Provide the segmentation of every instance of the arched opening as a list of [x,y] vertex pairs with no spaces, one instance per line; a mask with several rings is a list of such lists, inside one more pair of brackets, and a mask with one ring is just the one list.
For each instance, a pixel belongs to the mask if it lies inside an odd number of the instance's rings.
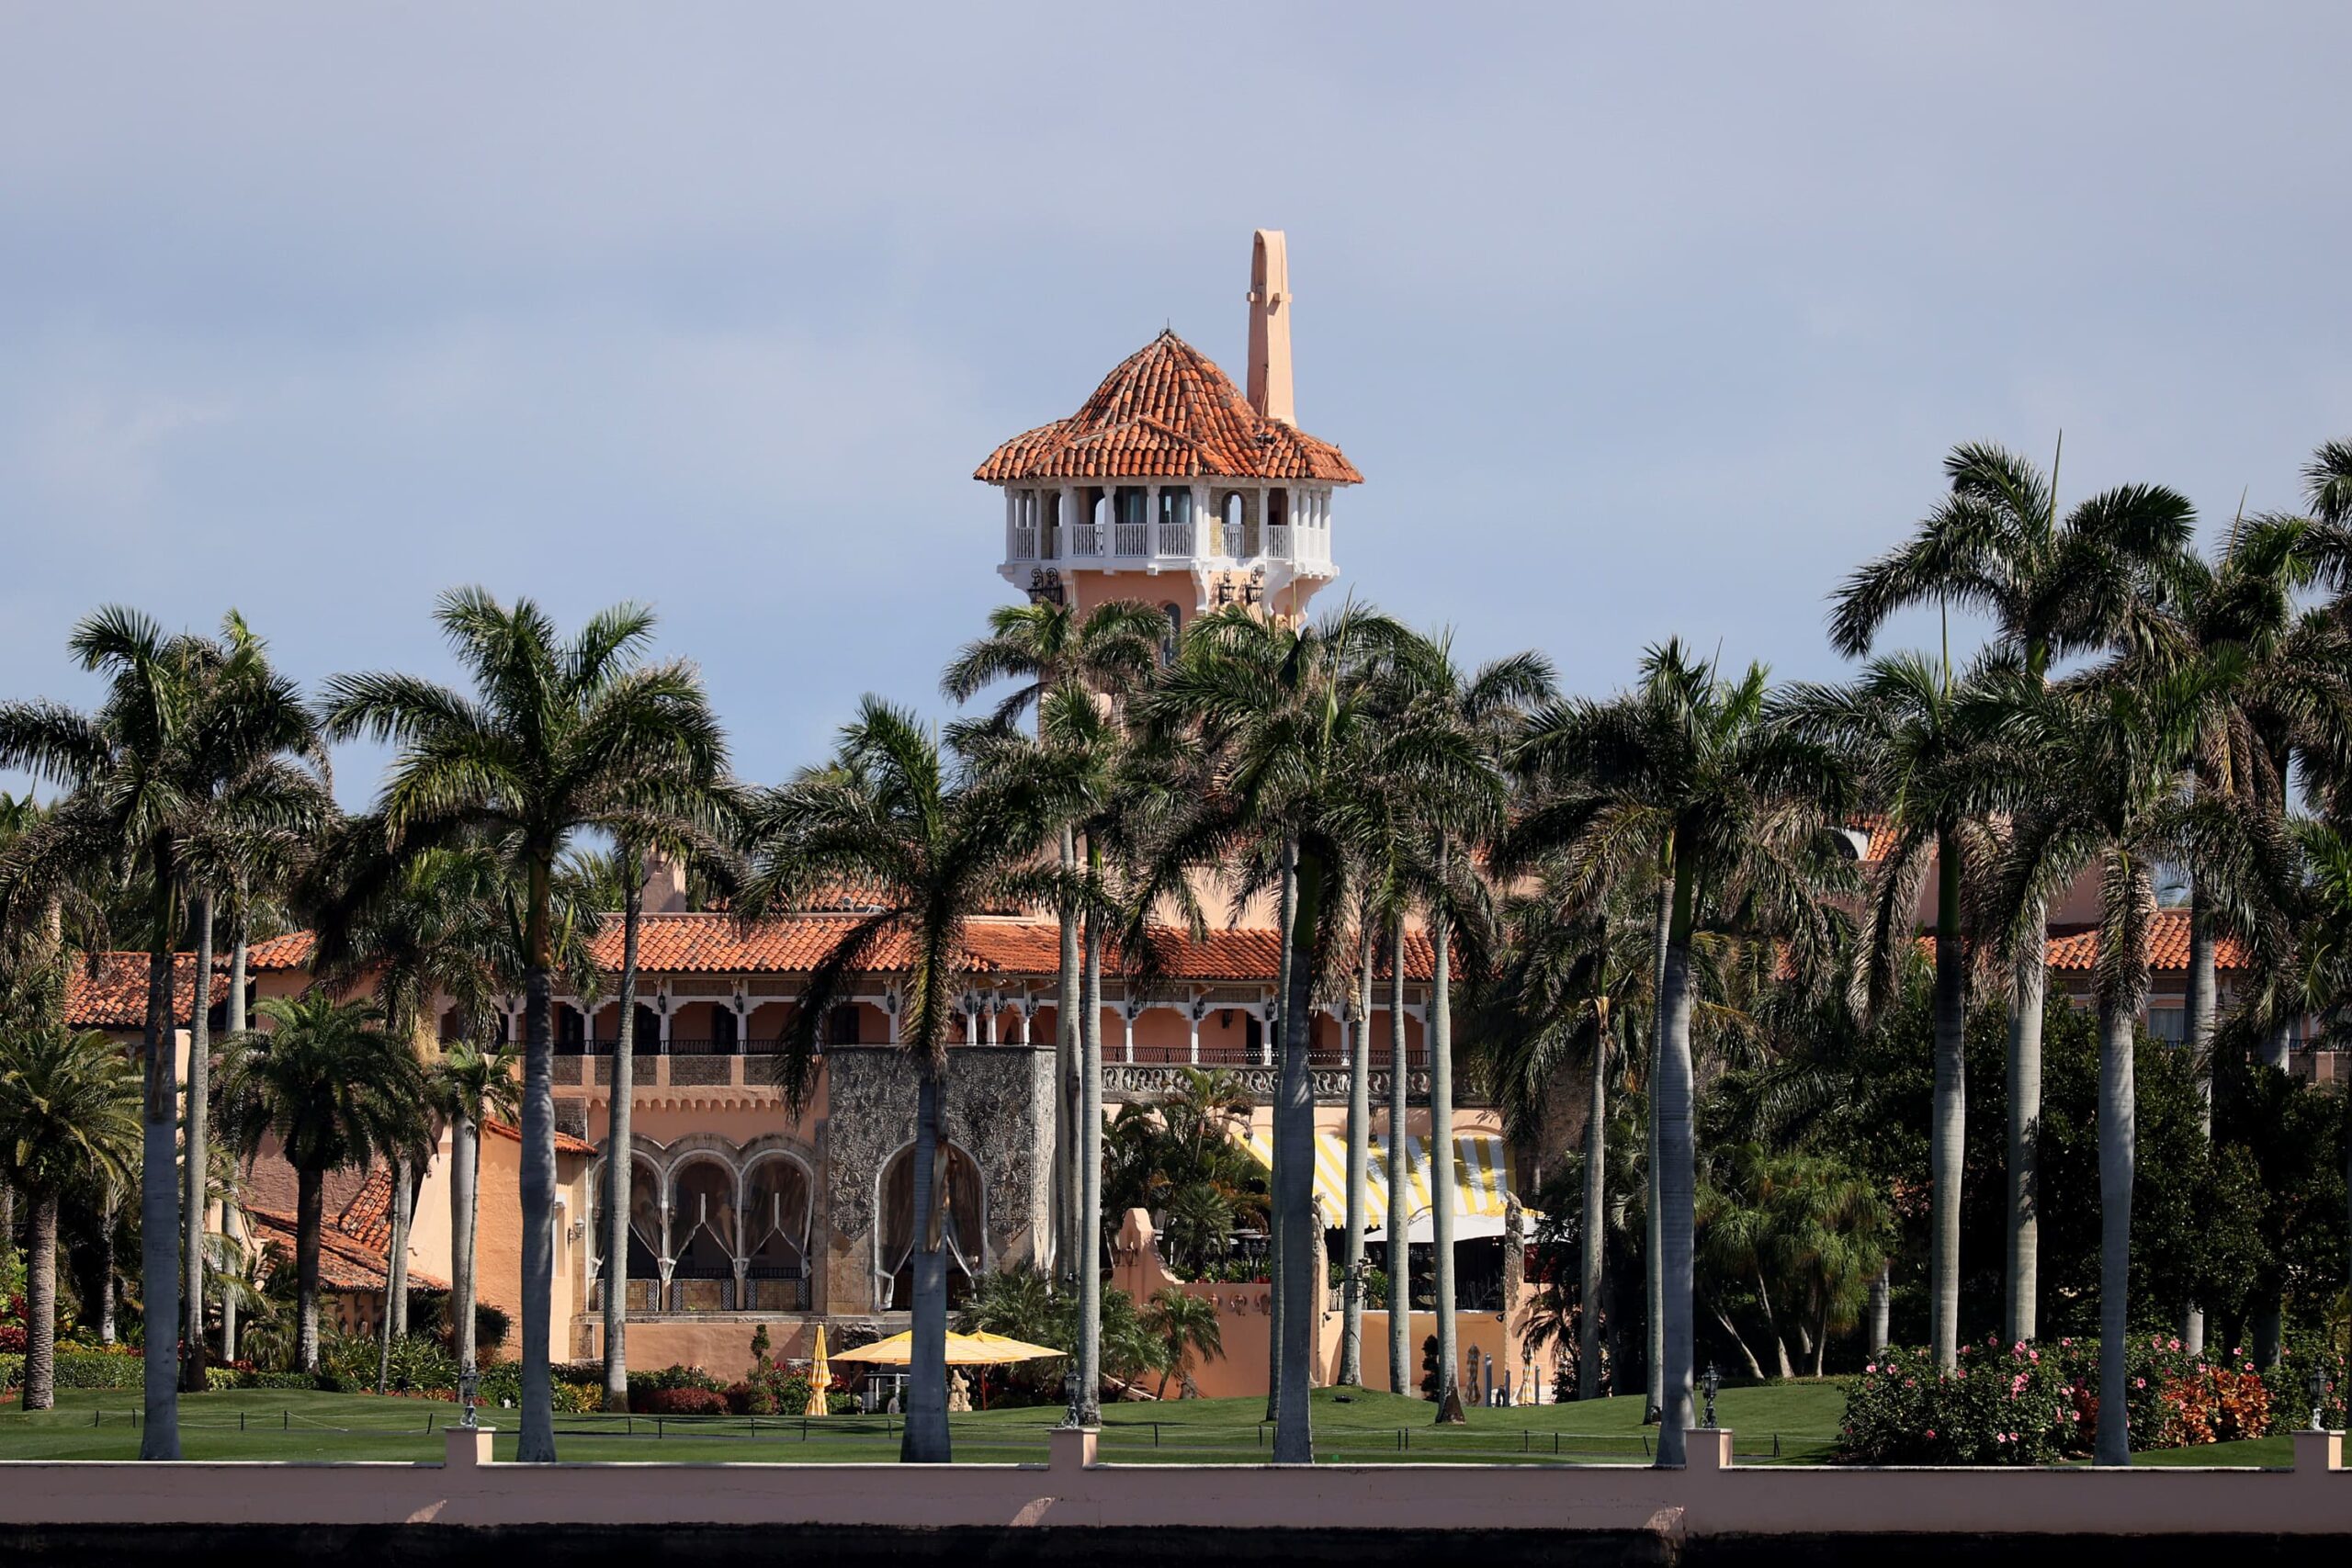
[[695,1158],[673,1171],[670,1235],[673,1263],[671,1271],[673,1311],[729,1311],[739,1233],[736,1180],[732,1170],[714,1158]]
[[1193,492],[1189,486],[1164,486],[1159,491],[1157,553],[1164,557],[1190,557],[1193,554]]
[[[661,1174],[651,1162],[639,1155],[631,1158],[627,1258],[628,1285],[626,1306],[629,1312],[642,1313],[659,1310],[661,1285],[660,1262],[662,1255]],[[592,1247],[594,1252],[597,1290],[591,1310],[601,1310],[614,1273],[605,1246],[605,1216],[609,1212],[609,1161],[595,1172],[590,1186]]]
[[797,1311],[808,1308],[808,1253],[812,1210],[812,1187],[807,1169],[790,1155],[774,1154],[760,1157],[747,1174],[743,1229],[746,1245],[745,1299],[738,1310]]
[[[947,1255],[947,1295],[951,1307],[968,1296],[974,1278],[986,1264],[984,1244],[985,1201],[978,1166],[964,1151],[944,1141],[939,1148],[945,1179],[935,1184],[944,1206],[943,1229]],[[914,1150],[910,1144],[889,1161],[880,1179],[880,1222],[877,1227],[877,1306],[884,1310],[910,1310],[912,1303],[912,1255],[918,1237],[914,1202]]]
[[661,1015],[658,1009],[639,1001],[633,1010],[633,1048],[641,1049],[659,1040],[661,1032]]
[[1216,503],[1222,537],[1222,554],[1238,559],[1250,558],[1255,554],[1254,541],[1250,537],[1251,531],[1248,498],[1243,491],[1230,491],[1223,493]]

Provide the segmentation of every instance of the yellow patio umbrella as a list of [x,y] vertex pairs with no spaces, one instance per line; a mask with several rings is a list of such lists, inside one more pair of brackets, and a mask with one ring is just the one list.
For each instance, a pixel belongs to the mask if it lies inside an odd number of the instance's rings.
[[[951,1333],[946,1336],[946,1362],[950,1365],[992,1365],[1068,1356],[1068,1351],[1032,1344],[999,1335],[982,1332],[968,1335]],[[831,1359],[836,1361],[901,1367],[910,1363],[913,1339],[910,1330],[862,1348],[840,1352]]]
[[817,1326],[814,1353],[810,1374],[810,1392],[803,1414],[809,1416],[824,1416],[830,1413],[827,1391],[831,1374],[824,1325],[820,1321]]

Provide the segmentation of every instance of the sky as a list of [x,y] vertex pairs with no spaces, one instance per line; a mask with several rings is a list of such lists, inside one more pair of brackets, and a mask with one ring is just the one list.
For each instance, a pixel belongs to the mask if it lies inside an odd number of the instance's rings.
[[[1950,446],[1989,438],[2047,459],[2063,434],[2062,499],[2135,479],[2181,488],[2216,536],[2237,511],[2293,506],[2301,465],[2321,440],[2352,435],[2352,128],[2341,95],[2352,9],[2340,5],[1594,6],[47,5],[0,2],[0,695],[92,700],[63,649],[74,622],[108,601],[202,629],[236,606],[300,679],[376,667],[453,675],[430,618],[436,593],[460,583],[537,598],[567,624],[624,598],[658,609],[662,649],[700,662],[746,778],[775,782],[816,759],[865,691],[939,711],[938,669],[1001,602],[1001,502],[969,474],[1001,439],[1065,414],[1165,324],[1239,375],[1251,230],[1288,232],[1299,423],[1342,446],[1368,479],[1334,505],[1335,585],[1486,656],[1541,648],[1571,689],[1602,694],[1628,680],[1644,646],[1675,635],[1792,679],[1839,674],[1821,631],[1828,592],[1932,505]],[[382,753],[349,747],[336,762],[346,806],[371,795]],[[1934,619],[1912,616],[1890,638],[1931,644]]]

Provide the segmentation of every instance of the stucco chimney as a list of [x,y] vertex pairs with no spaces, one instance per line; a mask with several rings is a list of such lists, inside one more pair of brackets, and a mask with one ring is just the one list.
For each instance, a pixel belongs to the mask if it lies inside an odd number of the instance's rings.
[[687,907],[685,868],[682,863],[655,852],[648,854],[645,860],[646,877],[643,887],[643,908],[646,913],[673,913],[685,911]]
[[1287,280],[1285,236],[1282,231],[1258,230],[1253,236],[1247,390],[1250,401],[1261,416],[1295,426],[1289,318],[1291,299]]

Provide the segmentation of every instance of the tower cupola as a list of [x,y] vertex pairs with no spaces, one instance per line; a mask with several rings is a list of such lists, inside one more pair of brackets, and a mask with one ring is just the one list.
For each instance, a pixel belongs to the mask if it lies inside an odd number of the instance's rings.
[[1238,602],[1284,617],[1301,615],[1314,592],[1335,575],[1330,534],[1333,496],[1363,478],[1338,447],[1301,432],[1294,423],[1285,246],[1280,231],[1261,231],[1254,236],[1249,324],[1249,396],[1212,361],[1168,330],[1115,367],[1075,414],[1005,441],[980,465],[974,478],[1003,490],[1006,547],[1001,574],[1034,597],[1066,598],[1082,606],[1119,598],[1163,604],[1180,625],[1207,609]]

